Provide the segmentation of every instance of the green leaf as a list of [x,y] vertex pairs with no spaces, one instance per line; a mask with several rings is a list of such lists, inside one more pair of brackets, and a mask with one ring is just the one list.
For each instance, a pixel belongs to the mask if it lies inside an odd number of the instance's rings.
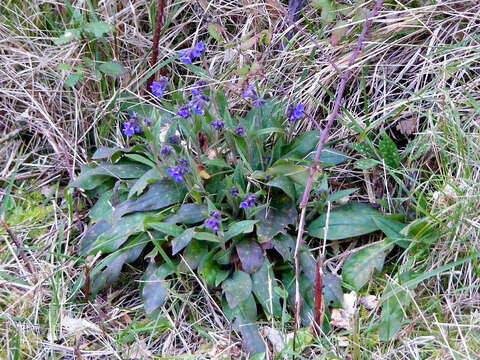
[[164,304],[168,295],[168,291],[165,285],[165,278],[175,272],[175,268],[168,263],[157,266],[152,264],[148,267],[144,277],[144,286],[142,292],[142,296],[145,312],[149,315]]
[[252,324],[239,324],[239,330],[242,336],[242,344],[245,349],[252,355],[257,355],[265,353],[266,350],[264,342],[258,331],[257,325]]
[[[379,228],[372,217],[376,216],[384,216],[384,215],[367,204],[359,203],[351,203],[334,209],[330,212],[327,237],[328,240],[336,240],[359,236],[379,230]],[[311,223],[307,229],[310,236],[320,238],[324,238],[324,229],[326,222],[327,214],[323,214]]]
[[236,271],[231,278],[224,281],[222,285],[222,289],[225,294],[229,307],[233,309],[248,298],[250,296],[252,289],[252,281],[249,274],[245,272],[241,271]]
[[294,201],[296,200],[296,194],[295,187],[293,183],[288,177],[284,176],[278,176],[266,184],[269,186],[272,186],[280,189]]
[[121,152],[125,152],[129,150],[130,149],[126,149],[118,147],[109,148],[105,147],[99,147],[95,152],[92,157],[93,160],[97,160],[101,159],[110,158],[116,153]]
[[285,196],[280,196],[271,203],[268,209],[261,209],[254,217],[260,222],[256,223],[258,240],[261,243],[269,241],[280,232],[284,233],[289,225],[294,224],[297,218],[297,214],[296,207],[289,197]]
[[195,232],[193,236],[193,238],[198,239],[196,240],[212,241],[210,242],[220,243],[220,241],[217,235],[213,233],[207,232]]
[[236,222],[229,226],[229,228],[226,232],[224,236],[224,242],[225,242],[238,235],[252,232],[254,228],[254,225],[259,221],[257,220],[246,220],[242,221]]
[[265,312],[268,314],[276,316],[280,316],[282,312],[282,308],[277,293],[273,290],[276,285],[275,282],[275,276],[273,272],[272,266],[266,258],[260,269],[256,272],[252,274],[252,289],[255,296],[258,301],[262,306]]
[[305,186],[308,180],[309,176],[309,168],[305,166],[297,165],[290,162],[281,161],[276,163],[277,164],[267,170],[267,174],[275,177],[280,176],[287,176],[293,181],[301,185]]
[[65,81],[65,85],[72,88],[81,80],[82,80],[82,75],[80,72],[76,72],[76,73],[71,74],[67,77]]
[[181,224],[190,225],[204,221],[208,215],[208,207],[203,205],[193,204],[183,204],[177,211],[176,213],[168,217],[164,222],[174,224],[180,223]]
[[128,195],[129,200],[132,196],[141,194],[148,185],[158,181],[162,179],[160,175],[157,170],[158,169],[152,168],[141,176],[134,184],[131,188]]
[[118,249],[128,238],[130,236],[138,233],[144,231],[143,223],[145,218],[151,215],[151,213],[146,212],[144,213],[138,213],[122,217],[113,222],[109,223],[103,220],[95,224],[94,228],[98,229],[98,226],[103,227],[102,230],[106,230],[99,234],[97,238],[90,242],[90,232],[82,240],[82,253],[96,253],[100,251],[103,253],[110,253]]
[[385,161],[388,166],[392,168],[398,168],[400,165],[400,155],[398,149],[396,145],[390,137],[384,132],[382,134],[382,139],[379,143],[379,147],[378,149],[380,154]]
[[184,199],[186,192],[184,186],[178,186],[176,183],[169,179],[164,179],[151,185],[146,193],[135,200],[128,200],[117,206],[113,215],[115,217],[120,217],[126,214],[134,212],[157,210],[182,201]]
[[350,146],[352,149],[364,155],[368,158],[375,158],[376,156],[374,149],[370,146],[364,143],[351,143]]
[[293,261],[294,254],[295,250],[295,241],[291,235],[287,234],[280,234],[272,239],[272,244],[274,248],[282,257],[286,261]]
[[99,65],[98,69],[103,73],[110,76],[115,77],[121,76],[125,74],[125,70],[123,66],[118,62],[114,61],[109,61]]
[[338,277],[330,273],[324,273],[323,280],[323,295],[326,306],[337,308],[342,306],[343,292],[341,284],[341,279]]
[[150,228],[151,228],[167,235],[176,237],[181,235],[184,231],[181,227],[174,224],[170,224],[165,222],[157,221],[153,219],[146,219],[145,223],[145,227]]
[[182,250],[189,244],[192,239],[194,234],[194,230],[193,228],[189,228],[184,231],[181,235],[177,237],[172,240],[172,255],[175,255]]
[[221,29],[219,25],[217,24],[211,23],[208,27],[208,31],[211,37],[215,39],[217,42],[221,44],[221,43],[225,42],[225,40],[223,36],[221,34]]
[[214,286],[216,281],[217,273],[221,270],[219,265],[213,260],[216,254],[216,250],[212,250],[212,251],[203,257],[200,262],[198,268],[198,272],[205,280],[208,285]]
[[106,177],[113,177],[119,179],[129,179],[138,178],[144,174],[148,169],[147,167],[137,164],[111,164],[103,163],[95,168],[87,168],[82,171],[75,181],[69,184],[68,187],[77,187],[86,190],[90,190],[97,186],[99,180],[103,180],[101,183],[105,181]]
[[256,272],[262,265],[264,261],[264,254],[262,249],[258,243],[254,240],[249,239],[245,239],[240,241],[236,246],[237,253],[240,259],[244,271],[250,274]]
[[63,45],[68,43],[76,39],[80,39],[81,33],[79,29],[71,29],[65,31],[64,34],[54,41],[55,45]]
[[356,169],[366,170],[370,169],[378,165],[380,163],[376,160],[372,159],[360,159],[356,161],[355,161],[354,165]]
[[111,25],[101,21],[97,21],[99,22],[95,22],[87,23],[87,24],[83,26],[83,30],[94,35],[95,37],[99,38],[108,33],[112,31],[112,27]]
[[[208,250],[208,246],[205,242],[194,240],[193,239],[183,252],[183,257],[185,261],[190,269],[195,270],[199,265],[202,258],[207,254]],[[179,271],[182,271],[185,267],[185,271],[190,270],[181,262]]]
[[357,292],[369,281],[375,271],[380,272],[382,271],[385,258],[391,247],[382,242],[382,243],[364,248],[352,254],[347,260],[342,271],[342,281],[352,287]]
[[355,188],[351,189],[341,190],[333,193],[328,196],[327,200],[331,202],[335,202],[342,199],[343,198],[350,195],[350,194],[354,193],[360,189],[358,188]]
[[92,271],[90,275],[92,282],[91,289],[94,296],[96,295],[99,290],[106,286],[112,285],[118,278],[124,264],[134,262],[140,255],[146,243],[146,237],[142,236],[130,242],[128,245],[103,259]]
[[404,236],[401,232],[407,225],[403,223],[387,217],[373,217],[374,221],[383,233],[388,237],[388,241],[396,244],[404,248],[407,248],[411,240]]
[[407,293],[402,285],[404,283],[414,278],[414,274],[411,272],[407,272],[399,275],[399,281],[390,281],[384,291],[384,295],[394,291],[395,295],[390,297],[382,304],[381,320],[378,328],[379,332],[379,336],[382,341],[390,341],[393,337],[401,328],[404,317],[404,309],[410,304],[411,298]]

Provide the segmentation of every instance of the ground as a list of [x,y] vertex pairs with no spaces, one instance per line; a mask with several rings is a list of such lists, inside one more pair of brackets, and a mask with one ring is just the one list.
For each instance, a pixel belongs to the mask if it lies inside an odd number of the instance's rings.
[[[117,97],[126,91],[141,101],[156,104],[143,89],[152,68],[150,63],[157,1],[31,0],[4,0],[0,6],[0,182],[1,216],[6,226],[0,232],[0,359],[130,358],[242,358],[240,337],[231,328],[215,299],[195,274],[173,281],[172,293],[160,319],[145,318],[138,290],[141,264],[129,266],[120,280],[87,304],[75,285],[80,273],[97,259],[80,257],[76,247],[87,222],[86,212],[93,205],[66,187],[99,146],[126,146],[121,130],[122,115]],[[389,342],[379,340],[377,333],[363,330],[378,319],[379,308],[357,307],[353,329],[339,326],[328,336],[312,336],[307,330],[297,351],[306,359],[480,359],[480,318],[479,269],[480,201],[480,3],[476,1],[387,1],[374,20],[368,38],[352,69],[340,113],[329,137],[337,149],[348,153],[351,161],[331,170],[330,186],[338,190],[356,187],[360,189],[349,200],[378,202],[385,213],[398,204],[409,211],[408,219],[427,218],[438,226],[440,235],[407,256],[392,254],[383,273],[358,295],[361,299],[382,294],[397,266],[421,273],[423,281],[407,293],[410,300],[400,332]],[[201,38],[210,44],[204,65],[214,84],[234,93],[242,80],[253,79],[273,97],[305,103],[307,116],[295,131],[322,128],[332,107],[340,77],[328,59],[345,71],[372,1],[333,1],[338,10],[328,12],[329,1],[307,1],[302,11],[301,32],[287,27],[287,4],[278,0],[238,1],[165,1],[164,28],[159,39],[159,65]],[[387,174],[382,164],[370,167],[356,161],[365,157],[349,143],[362,140],[365,129],[379,138],[385,130],[400,150],[401,164],[394,173]],[[103,21],[113,26],[98,42],[83,34],[70,43],[56,40],[67,31],[95,21]],[[276,352],[273,337],[293,333],[292,318],[260,323],[272,356]],[[379,234],[341,245],[336,257],[326,264],[331,271],[344,262],[349,250],[379,240]],[[111,78],[94,65],[108,59],[121,64],[126,74]],[[171,77],[184,74],[180,63],[171,62],[158,72]],[[195,75],[187,75],[183,87],[195,82]],[[288,43],[284,38],[287,33],[294,35]]]

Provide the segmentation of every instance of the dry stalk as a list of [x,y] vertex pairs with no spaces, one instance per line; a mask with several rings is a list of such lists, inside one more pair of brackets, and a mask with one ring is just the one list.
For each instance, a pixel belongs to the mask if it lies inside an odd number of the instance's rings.
[[[158,60],[159,46],[160,37],[161,33],[161,30],[163,26],[163,21],[165,6],[165,0],[158,0],[157,5],[157,15],[155,32],[153,42],[152,60],[151,67],[154,68]],[[147,82],[147,90],[150,90],[152,84],[154,80],[155,74],[152,74]]]
[[[350,58],[348,67],[343,74],[338,88],[336,97],[332,111],[329,116],[325,127],[321,134],[310,171],[310,175],[300,204],[301,212],[294,259],[295,259],[295,281],[296,285],[295,302],[295,324],[294,347],[295,350],[295,342],[296,332],[300,326],[300,318],[302,303],[300,292],[300,274],[301,270],[300,261],[300,253],[303,241],[303,236],[305,224],[306,209],[316,173],[321,170],[320,161],[323,148],[329,137],[330,130],[335,120],[338,115],[346,84],[351,76],[351,69],[362,49],[363,43],[367,37],[367,33],[372,23],[372,19],[376,17],[380,8],[383,4],[383,0],[377,0],[376,4],[372,12],[371,16],[366,19],[365,24],[357,42],[356,47]],[[321,324],[321,319],[317,319],[318,315],[313,317],[320,322],[317,325]],[[322,280],[317,279],[316,283],[322,284]],[[317,276],[321,275],[321,271],[317,271]]]

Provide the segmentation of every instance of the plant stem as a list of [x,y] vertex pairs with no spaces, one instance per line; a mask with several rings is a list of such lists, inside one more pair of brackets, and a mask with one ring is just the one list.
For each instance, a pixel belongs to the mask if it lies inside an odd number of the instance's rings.
[[[157,15],[156,24],[153,42],[152,56],[152,60],[151,67],[154,68],[158,60],[159,44],[160,36],[163,25],[163,19],[165,7],[165,0],[158,0],[157,5],[156,13]],[[152,74],[150,78],[148,79],[147,83],[147,87],[148,91],[149,91],[154,80],[155,74]]]
[[[352,66],[361,52],[363,43],[367,37],[367,33],[372,23],[372,19],[376,17],[380,8],[383,4],[383,0],[377,0],[376,4],[372,12],[371,16],[366,19],[365,24],[357,42],[356,47],[351,56],[348,67],[342,76],[337,92],[333,108],[328,118],[327,124],[321,134],[310,171],[310,175],[300,205],[302,210],[300,219],[294,258],[295,262],[295,281],[296,285],[295,302],[295,325],[294,346],[295,344],[296,331],[300,328],[300,318],[302,302],[300,291],[300,274],[301,270],[300,261],[300,253],[303,241],[303,236],[305,224],[306,209],[316,173],[321,171],[321,164],[319,163],[324,145],[328,139],[330,130],[335,120],[338,115],[346,84],[350,78]],[[321,275],[321,271],[317,275]],[[321,283],[323,281],[315,281]]]

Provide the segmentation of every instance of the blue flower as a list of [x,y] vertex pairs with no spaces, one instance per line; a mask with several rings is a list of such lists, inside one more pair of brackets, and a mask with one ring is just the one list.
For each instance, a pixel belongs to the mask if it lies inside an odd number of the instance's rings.
[[265,100],[259,98],[256,92],[255,88],[253,84],[252,84],[247,87],[247,89],[243,92],[242,96],[244,99],[248,99],[252,100],[253,105],[258,108],[261,107],[265,105]]
[[183,178],[178,169],[178,167],[174,167],[176,168],[169,168],[168,170],[168,174],[174,178],[176,182],[183,182]]
[[201,95],[196,97],[191,101],[190,105],[192,106],[192,107],[195,113],[199,115],[204,115],[204,109],[206,108],[207,104],[208,103],[204,100],[205,98]]
[[238,197],[239,195],[239,191],[237,187],[232,187],[230,190],[230,194],[234,197]]
[[191,50],[191,56],[195,58],[199,58],[202,55],[206,48],[205,44],[202,42],[198,42],[195,47]]
[[172,152],[173,154],[174,149],[171,147],[166,145],[162,147],[160,152],[162,157],[168,157]]
[[250,195],[252,196],[247,196],[243,202],[240,204],[241,208],[246,209],[251,208],[249,207],[254,207],[255,205],[256,196],[254,195]]
[[240,137],[241,137],[245,136],[245,132],[244,128],[240,125],[235,129],[235,134]]
[[218,131],[222,131],[224,127],[225,123],[224,122],[219,120],[216,120],[211,123],[211,124],[214,128],[214,129]]
[[167,78],[163,77],[157,82],[153,81],[150,88],[152,93],[156,96],[160,98],[162,98],[164,94],[165,89],[168,87],[168,82]]
[[211,218],[206,220],[205,222],[205,226],[208,228],[212,229],[215,233],[219,231],[219,227],[221,223],[221,217],[219,213],[215,211],[216,212],[210,212],[210,216]]
[[123,125],[122,132],[128,137],[130,137],[134,135],[135,131],[135,127],[133,126],[131,122],[124,122]]
[[202,80],[203,81],[198,81],[191,90],[190,90],[192,94],[196,96],[200,95],[201,92],[206,88],[207,82]]
[[168,138],[168,143],[172,145],[176,145],[180,144],[180,137],[176,135],[173,135]]
[[190,65],[193,63],[192,60],[192,51],[189,49],[180,52],[180,60],[185,63]]
[[188,106],[183,106],[177,113],[177,115],[181,116],[181,117],[186,119],[186,118],[190,117],[191,113],[190,112],[190,107]]
[[290,105],[287,111],[287,116],[289,117],[289,121],[293,123],[294,122],[303,118],[305,108],[303,104],[299,104],[295,107],[291,106]]

